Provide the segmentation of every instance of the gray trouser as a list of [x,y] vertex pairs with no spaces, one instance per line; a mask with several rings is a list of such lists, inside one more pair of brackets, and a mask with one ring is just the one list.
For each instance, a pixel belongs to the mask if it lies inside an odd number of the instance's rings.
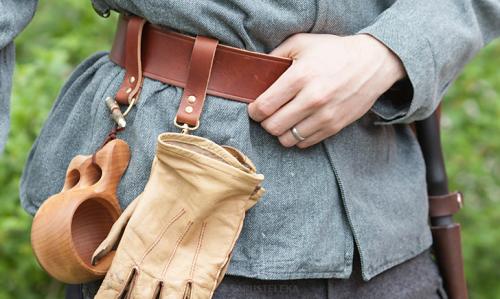
[[353,273],[349,279],[309,279],[280,281],[276,280],[260,280],[234,276],[226,276],[216,291],[213,299],[290,299],[294,298],[299,299],[361,298],[406,299],[420,299],[447,298],[443,288],[441,278],[437,268],[428,250],[412,259],[396,266],[384,272],[367,282],[362,281],[360,271],[359,258],[355,257],[353,268]]
[[[361,279],[359,257],[355,254],[353,266],[353,273],[349,279],[310,279],[288,280],[261,280],[235,276],[226,276],[214,294],[213,299],[315,299],[333,299],[352,298],[361,299],[365,298],[402,299],[447,299],[438,270],[429,252],[429,250],[380,274],[366,283]],[[70,286],[67,291],[66,299],[79,299],[84,297],[80,286]]]

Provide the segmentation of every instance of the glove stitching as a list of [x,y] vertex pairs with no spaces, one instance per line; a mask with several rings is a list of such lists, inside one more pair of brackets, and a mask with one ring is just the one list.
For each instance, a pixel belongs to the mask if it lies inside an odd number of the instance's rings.
[[177,241],[173,251],[161,274],[161,276],[165,281],[166,277],[166,273],[168,268],[173,260],[174,257],[176,252],[179,247],[180,244],[184,238],[187,234],[194,222],[190,221],[184,232],[180,235]]
[[147,249],[140,261],[139,264],[140,266],[144,261],[144,260],[147,256],[154,248],[159,242],[163,237],[166,232],[170,226],[183,216],[186,212],[183,208],[167,225],[163,228],[161,232],[150,247]]
[[207,224],[206,222],[203,222],[196,251],[194,256],[190,273],[190,278],[192,281],[196,267],[199,254],[199,253],[201,250],[203,239],[205,231]]

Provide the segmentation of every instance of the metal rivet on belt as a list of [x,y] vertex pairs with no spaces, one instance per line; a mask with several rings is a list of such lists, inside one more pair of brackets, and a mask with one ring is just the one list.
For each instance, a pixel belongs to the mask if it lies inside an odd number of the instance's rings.
[[196,96],[192,95],[191,95],[187,98],[189,103],[195,103],[196,101]]
[[186,113],[192,113],[193,111],[193,107],[191,106],[186,106],[184,110],[185,110]]
[[126,91],[127,95],[128,94],[132,91],[132,89],[130,86]]
[[129,83],[134,83],[136,79],[134,76],[131,76],[129,80],[131,82]]

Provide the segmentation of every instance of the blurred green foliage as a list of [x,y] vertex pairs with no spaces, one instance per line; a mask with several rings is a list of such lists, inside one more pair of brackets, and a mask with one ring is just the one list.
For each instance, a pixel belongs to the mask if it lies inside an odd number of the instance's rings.
[[[63,298],[62,285],[44,274],[36,262],[29,244],[29,236],[31,217],[25,213],[19,205],[18,192],[19,178],[30,147],[38,133],[62,84],[76,64],[95,51],[110,49],[116,16],[104,20],[94,13],[88,1],[63,1],[48,0],[40,2],[36,16],[30,25],[17,39],[17,58],[12,101],[12,127],[5,153],[0,159],[0,203],[0,299]],[[467,203],[459,218],[463,227],[464,256],[471,297],[476,299],[500,297],[500,250],[500,233],[496,228],[500,220],[500,89],[500,42],[497,41],[486,48],[470,63],[447,94],[443,107],[443,126],[442,135],[451,188],[463,191]]]
[[463,191],[465,198],[465,207],[457,218],[461,223],[463,231],[463,252],[466,265],[466,273],[472,298],[500,298],[500,252],[496,246],[500,246],[500,231],[497,226],[500,222],[500,58],[500,41],[498,40],[483,50],[466,68],[448,92],[443,105],[442,136],[451,189]]
[[63,83],[77,64],[95,51],[110,49],[115,25],[114,18],[102,19],[94,13],[89,1],[72,1],[70,6],[67,1],[46,0],[40,2],[35,17],[28,27],[16,40],[17,62],[14,79],[11,114],[12,118],[11,131],[4,155],[0,157],[0,203],[0,299],[22,298],[27,299],[43,298],[52,299],[64,297],[61,284],[47,276],[39,267],[34,257],[29,243],[31,216],[24,212],[19,203],[18,194],[19,179],[31,145],[38,134]]

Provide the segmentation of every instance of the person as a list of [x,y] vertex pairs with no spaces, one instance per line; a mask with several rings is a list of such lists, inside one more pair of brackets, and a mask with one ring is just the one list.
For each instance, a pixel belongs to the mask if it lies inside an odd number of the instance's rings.
[[[494,0],[394,1],[337,1],[313,0],[243,1],[239,0],[219,1],[123,0],[92,0],[98,14],[105,15],[111,10],[141,16],[150,22],[185,34],[210,36],[227,45],[294,59],[292,66],[250,105],[208,96],[197,135],[238,148],[248,156],[265,176],[266,195],[247,214],[242,232],[233,253],[227,274],[213,298],[445,298],[441,279],[428,250],[432,242],[429,228],[424,163],[415,137],[406,124],[429,116],[464,65],[487,43],[500,34],[500,3]],[[124,76],[124,70],[110,61],[106,53],[97,53],[78,65],[61,91],[30,153],[20,185],[22,206],[33,215],[44,200],[61,189],[68,163],[75,155],[94,153],[113,125],[103,99],[116,93]],[[122,205],[126,206],[142,191],[149,175],[157,134],[178,129],[172,124],[182,92],[181,88],[145,78],[139,102],[127,117],[127,129],[118,135],[130,144],[132,159],[117,191]],[[8,98],[14,58],[13,39],[31,19],[36,7],[36,0],[0,2],[0,12],[1,84],[0,136],[5,139]],[[89,299],[97,291],[100,282],[82,285],[82,295]]]

